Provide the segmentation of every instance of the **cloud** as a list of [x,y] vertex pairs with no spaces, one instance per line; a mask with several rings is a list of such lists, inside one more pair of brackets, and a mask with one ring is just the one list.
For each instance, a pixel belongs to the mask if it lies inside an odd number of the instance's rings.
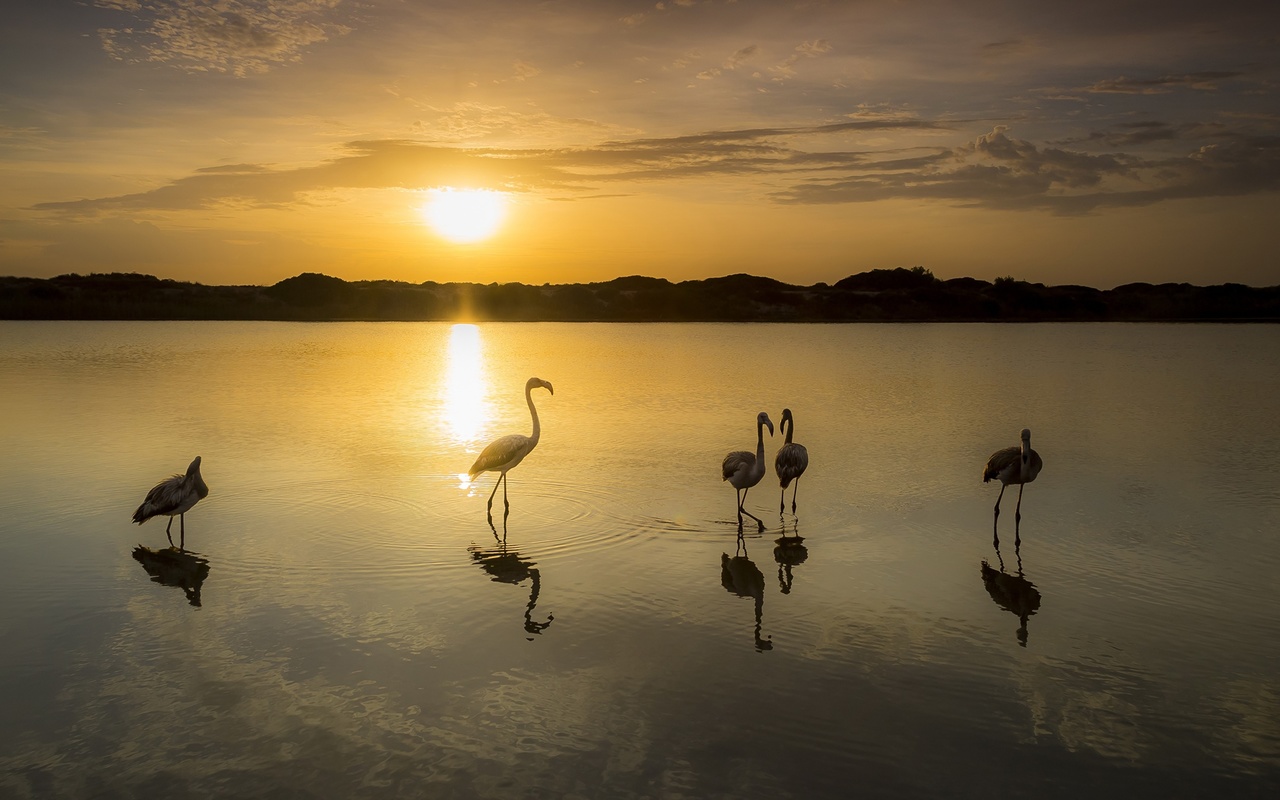
[[1202,72],[1168,75],[1147,79],[1133,79],[1122,76],[1114,79],[1103,80],[1077,90],[1091,93],[1132,94],[1165,94],[1180,88],[1188,88],[1203,91],[1212,91],[1217,89],[1220,83],[1241,76],[1244,72],[1234,71],[1207,71]]
[[425,107],[423,117],[411,126],[415,133],[433,143],[477,142],[489,139],[506,139],[518,136],[524,141],[556,141],[562,144],[583,139],[597,140],[603,136],[629,135],[633,130],[604,124],[591,119],[558,117],[538,110],[513,110],[504,106],[470,102],[459,102],[447,107]]
[[823,38],[810,41],[805,41],[795,47],[795,51],[782,62],[769,69],[775,74],[774,81],[779,82],[798,76],[798,71],[794,68],[801,58],[816,58],[832,50],[830,43]]
[[36,204],[33,209],[76,217],[145,211],[190,211],[222,207],[281,208],[308,203],[308,196],[345,189],[421,189],[445,185],[462,185],[510,191],[593,191],[598,184],[710,175],[736,175],[812,169],[843,162],[847,156],[839,153],[811,154],[796,151],[775,140],[801,135],[823,135],[852,131],[936,128],[935,123],[913,120],[861,120],[814,126],[716,131],[679,137],[606,142],[592,146],[528,149],[440,146],[402,140],[356,141],[346,145],[347,154],[314,166],[283,168],[252,164],[207,168],[149,191],[110,197]]
[[[1117,124],[1107,131],[1096,131],[1083,141],[1100,142],[1110,147],[1125,148],[1139,147],[1158,142],[1171,142],[1189,139],[1202,139],[1227,136],[1231,135],[1227,125],[1220,123],[1188,123],[1174,124],[1163,121],[1141,121]],[[1074,143],[1082,140],[1070,140],[1064,143]]]
[[98,32],[103,49],[112,59],[128,62],[160,62],[191,72],[221,72],[240,76],[266,72],[276,65],[300,60],[306,48],[352,30],[334,18],[342,0],[170,0],[95,0],[95,6],[128,13],[137,18],[137,24],[119,28],[102,28]]
[[541,74],[541,70],[534,66],[523,61],[516,60],[513,64],[513,77],[518,81],[523,81]]
[[810,41],[805,41],[796,47],[796,52],[803,56],[814,57],[824,54],[830,51],[832,47],[828,41],[824,39],[817,39]]
[[737,51],[724,62],[722,66],[726,69],[732,70],[736,69],[752,57],[758,50],[758,46],[753,44],[742,48]]
[[1041,146],[1011,137],[1002,125],[962,146],[940,150],[934,157],[917,163],[859,163],[842,178],[810,180],[774,196],[783,203],[850,203],[894,199],[939,200],[966,206],[1000,209],[1036,209],[1064,215],[1084,214],[1106,207],[1144,206],[1175,199],[1233,196],[1280,190],[1280,136],[1243,137],[1221,144],[1209,144],[1177,158],[1148,159],[1122,154],[1091,154]]
[[[946,126],[921,119],[861,119],[816,126],[727,130],[674,137],[605,142],[589,146],[534,149],[445,147],[400,140],[350,142],[345,154],[318,165],[288,168],[249,164],[207,168],[150,191],[112,197],[38,204],[35,210],[71,217],[236,207],[290,207],[309,204],[344,190],[385,189],[417,190],[447,185],[583,197],[601,194],[600,187],[660,181],[747,180],[756,188],[785,180],[791,186],[768,193],[772,201],[788,204],[860,203],[896,199],[931,200],[972,207],[1047,211],[1057,214],[1081,214],[1105,207],[1148,205],[1172,199],[1237,195],[1280,190],[1280,136],[1235,134],[1176,157],[1147,158],[1123,153],[1091,153],[1017,139],[1003,125],[957,146],[885,150],[799,149],[794,142],[842,134],[902,131],[946,131]],[[1119,133],[1164,142],[1168,127],[1158,124],[1121,128]]]

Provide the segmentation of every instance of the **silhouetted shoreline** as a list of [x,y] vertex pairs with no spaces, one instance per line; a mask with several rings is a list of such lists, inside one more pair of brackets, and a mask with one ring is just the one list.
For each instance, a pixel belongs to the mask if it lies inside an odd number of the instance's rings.
[[1280,286],[1258,288],[1232,283],[1204,287],[1183,283],[1133,283],[1106,290],[1076,285],[1049,286],[1002,277],[993,282],[970,278],[936,279],[927,269],[875,269],[828,284],[801,286],[744,274],[675,283],[659,278],[632,276],[599,283],[529,285],[345,280],[306,272],[270,286],[214,286],[163,279],[135,273],[64,275],[48,279],[0,277],[0,319],[119,320],[425,321],[434,320],[630,322],[689,321],[712,322],[863,322],[1210,321],[1219,322],[1280,321]]

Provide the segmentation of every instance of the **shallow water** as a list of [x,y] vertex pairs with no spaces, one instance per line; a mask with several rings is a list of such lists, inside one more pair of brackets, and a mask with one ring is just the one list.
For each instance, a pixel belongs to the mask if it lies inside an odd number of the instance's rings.
[[[1280,439],[1275,435],[1280,379],[1280,327],[1171,325],[705,325],[126,323],[0,323],[0,797],[546,797],[1095,796],[1272,796],[1280,786],[1280,540]],[[782,438],[765,436],[770,475],[750,493],[741,541],[732,489],[718,475],[726,451],[755,448],[755,413],[789,406],[810,456],[795,514],[781,514],[772,460]],[[128,520],[148,488],[198,455],[212,493],[187,515],[188,558],[148,569],[132,556],[135,546],[164,550],[166,517],[133,527]],[[509,479],[510,517],[484,513],[495,476],[460,477],[490,439],[531,428],[522,386],[531,374],[553,382],[555,394],[534,390],[543,438]],[[1023,495],[1020,546],[1015,547],[1016,486],[1005,492],[995,548],[991,512],[1000,487],[980,482],[983,462],[1029,426],[1046,468]]]

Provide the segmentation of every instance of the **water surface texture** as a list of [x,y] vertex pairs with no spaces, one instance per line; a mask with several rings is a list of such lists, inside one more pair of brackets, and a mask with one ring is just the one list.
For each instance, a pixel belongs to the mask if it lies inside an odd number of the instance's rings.
[[[162,323],[0,323],[0,797],[275,797],[1134,797],[1274,796],[1280,785],[1280,446],[1280,327],[1241,325],[686,325]],[[799,486],[797,514],[781,513],[772,460],[783,439],[765,436],[769,475],[748,494],[743,535],[719,464],[729,450],[754,450],[757,411],[777,420],[788,406],[811,463]],[[200,455],[211,494],[186,515],[186,555],[166,554],[165,517],[138,527],[128,521],[149,488]],[[531,430],[522,387],[534,375],[555,386],[533,392],[543,430],[538,448],[509,475],[509,517],[499,489],[491,528],[484,507],[496,475],[460,476],[492,438]],[[980,482],[985,458],[1029,427],[1046,467],[1025,492],[1015,546],[1016,485],[1005,492],[996,548],[991,516],[999,485]]]

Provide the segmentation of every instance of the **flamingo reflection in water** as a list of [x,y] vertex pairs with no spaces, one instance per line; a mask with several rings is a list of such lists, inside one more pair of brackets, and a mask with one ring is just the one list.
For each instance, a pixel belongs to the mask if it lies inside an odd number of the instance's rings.
[[737,548],[732,558],[726,553],[722,553],[721,566],[721,581],[724,588],[730,593],[740,597],[751,597],[754,601],[755,618],[754,635],[754,648],[759,653],[774,648],[770,637],[762,639],[761,634],[765,583],[763,574],[748,557],[744,537],[740,534],[737,538]]
[[805,562],[809,554],[803,543],[805,539],[798,534],[798,524],[794,528],[794,535],[789,536],[784,526],[782,536],[775,540],[775,547],[773,553],[776,562],[779,566],[778,577],[781,593],[790,594],[793,583],[792,568]]
[[552,384],[537,377],[532,377],[526,382],[525,395],[532,419],[532,435],[513,434],[502,437],[492,442],[481,452],[468,472],[470,480],[475,480],[482,472],[495,471],[500,472],[500,477],[496,482],[487,503],[487,513],[492,524],[491,509],[498,485],[502,484],[504,491],[504,516],[509,513],[509,503],[507,499],[507,472],[519,464],[538,444],[540,437],[540,424],[538,415],[531,393],[534,388],[545,388],[554,395]]
[[185,548],[185,513],[208,494],[209,490],[200,473],[201,457],[197,456],[191,463],[184,474],[177,474],[160,482],[151,489],[132,517],[132,521],[140,525],[153,517],[163,515],[169,516],[169,522],[166,528],[166,535],[172,545],[171,530],[172,516],[180,516],[180,549]]
[[153,550],[139,544],[132,552],[133,558],[139,562],[150,576],[152,581],[161,585],[179,587],[183,592],[192,606],[201,607],[201,588],[210,571],[208,561],[200,556],[171,547],[163,550]]
[[1034,481],[1043,467],[1043,462],[1039,454],[1031,448],[1031,433],[1029,429],[1022,429],[1020,447],[1009,447],[997,451],[990,456],[984,468],[983,479],[984,483],[997,479],[1002,483],[1001,490],[994,508],[993,527],[993,541],[998,550],[998,518],[1000,511],[1000,504],[1005,488],[1010,484],[1019,485],[1018,501],[1015,511],[1015,545],[1020,543],[1020,505],[1025,484]]
[[792,513],[796,513],[796,498],[800,478],[807,468],[809,460],[807,450],[803,445],[793,442],[794,428],[794,419],[791,409],[785,408],[779,426],[779,431],[785,435],[785,443],[775,456],[775,469],[781,487],[780,504],[780,515],[785,511],[785,490],[794,479],[796,485],[793,490]]
[[765,474],[763,431],[766,426],[772,436],[774,431],[774,427],[766,412],[762,411],[757,414],[757,448],[754,454],[747,451],[734,451],[727,454],[722,463],[722,480],[729,482],[736,489],[739,530],[741,533],[743,513],[757,521],[760,532],[764,531],[764,523],[744,508],[745,497],[750,488],[758,484]]
[[[473,545],[467,550],[475,563],[496,582],[518,585],[527,579],[531,579],[531,588],[528,602],[524,614],[524,629],[528,634],[539,635],[550,626],[555,617],[548,613],[546,622],[535,622],[532,617],[540,593],[540,572],[536,567],[536,562],[521,558],[518,552],[507,548],[505,519],[503,536],[499,539],[495,529],[494,534],[498,546],[486,549]],[[534,641],[531,635],[527,640]]]
[[1037,612],[1041,604],[1041,595],[1034,585],[1024,576],[1019,546],[1015,544],[1015,554],[1017,558],[1017,572],[1014,576],[1007,572],[997,543],[995,549],[999,565],[999,570],[992,568],[986,560],[981,561],[981,575],[985,587],[994,602],[1001,608],[1019,617],[1021,624],[1016,633],[1020,646],[1026,647],[1028,639],[1028,618]]

